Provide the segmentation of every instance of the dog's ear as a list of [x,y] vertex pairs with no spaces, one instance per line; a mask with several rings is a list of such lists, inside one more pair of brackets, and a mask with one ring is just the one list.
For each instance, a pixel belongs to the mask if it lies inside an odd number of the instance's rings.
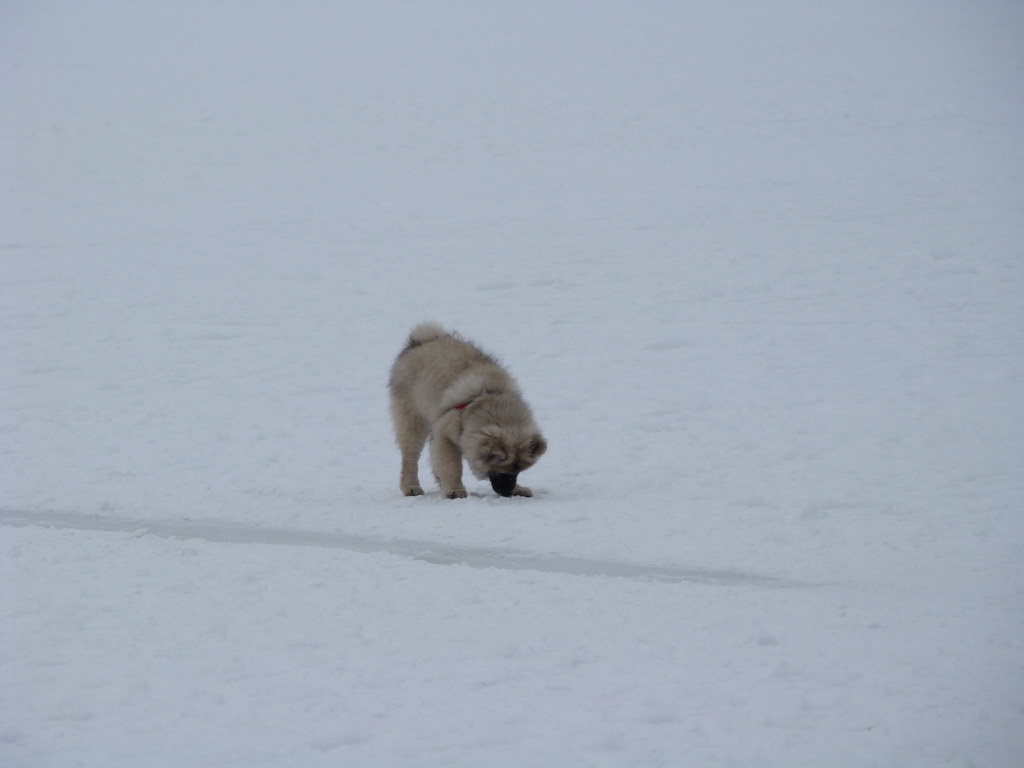
[[538,435],[531,442],[529,446],[529,456],[532,458],[536,458],[543,454],[547,449],[547,443],[545,439]]

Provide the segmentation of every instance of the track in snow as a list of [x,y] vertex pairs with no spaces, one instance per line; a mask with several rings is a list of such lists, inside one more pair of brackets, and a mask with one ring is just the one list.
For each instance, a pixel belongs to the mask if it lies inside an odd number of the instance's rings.
[[795,581],[735,570],[656,566],[618,561],[582,558],[517,550],[462,546],[410,539],[387,539],[341,533],[248,527],[221,522],[209,523],[190,521],[152,521],[120,517],[45,511],[26,512],[0,509],[0,525],[125,533],[141,533],[171,539],[196,539],[218,543],[324,547],[363,553],[385,553],[437,565],[458,565],[482,569],[491,568],[515,571],[532,571],[580,576],[600,576],[672,583],[684,582],[720,585],[749,585],[767,587],[807,586]]

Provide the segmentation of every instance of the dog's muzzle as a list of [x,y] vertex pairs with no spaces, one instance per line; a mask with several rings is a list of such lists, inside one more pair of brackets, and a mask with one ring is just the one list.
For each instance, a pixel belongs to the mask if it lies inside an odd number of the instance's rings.
[[517,474],[501,473],[491,472],[488,476],[494,491],[501,496],[508,497],[512,496],[517,484]]

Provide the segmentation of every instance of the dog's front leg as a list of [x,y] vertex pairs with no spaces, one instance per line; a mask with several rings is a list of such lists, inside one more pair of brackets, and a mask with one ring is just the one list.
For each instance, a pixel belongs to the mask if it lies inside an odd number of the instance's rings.
[[467,492],[462,482],[462,456],[459,447],[447,437],[436,430],[431,437],[430,446],[430,453],[432,465],[435,476],[440,484],[443,495],[450,499],[467,498]]

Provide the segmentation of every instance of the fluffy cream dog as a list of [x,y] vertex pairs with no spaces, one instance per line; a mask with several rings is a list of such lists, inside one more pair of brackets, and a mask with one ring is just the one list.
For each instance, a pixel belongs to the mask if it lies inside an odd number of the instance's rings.
[[494,490],[502,496],[532,496],[530,489],[517,484],[518,473],[529,468],[548,448],[513,378],[492,358],[469,342],[433,323],[418,325],[392,367],[389,384],[391,411],[397,440],[402,456],[400,484],[403,495],[412,496],[424,494],[418,478],[418,462],[425,442],[429,436],[432,468],[445,497],[454,499],[468,496],[462,481],[462,461],[464,457],[475,477],[489,480]]

